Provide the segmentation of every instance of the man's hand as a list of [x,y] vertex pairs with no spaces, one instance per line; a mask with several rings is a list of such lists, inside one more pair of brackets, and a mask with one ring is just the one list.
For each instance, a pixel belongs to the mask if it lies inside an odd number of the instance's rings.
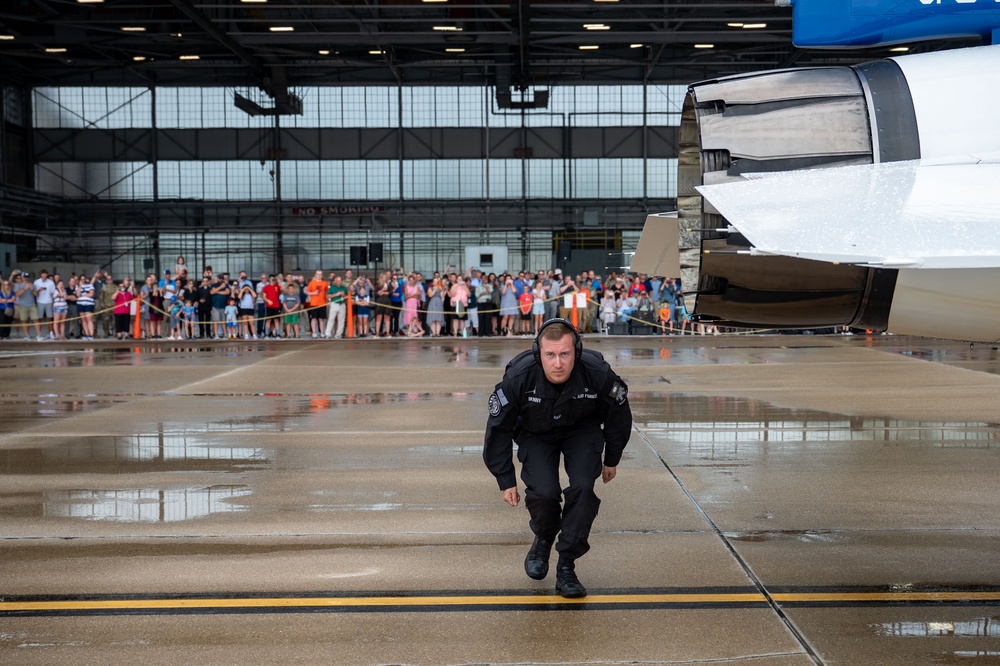
[[614,479],[616,475],[616,467],[603,466],[602,473],[602,477],[603,483],[607,483]]
[[516,486],[503,490],[502,493],[502,500],[512,507],[518,506],[520,499],[520,497]]

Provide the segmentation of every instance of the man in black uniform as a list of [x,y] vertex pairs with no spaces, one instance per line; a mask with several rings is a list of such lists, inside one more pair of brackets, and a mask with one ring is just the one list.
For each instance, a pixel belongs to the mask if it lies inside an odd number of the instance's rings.
[[[612,480],[631,432],[632,418],[625,384],[612,370],[599,352],[583,348],[581,338],[567,319],[550,319],[540,327],[531,351],[522,352],[507,365],[503,379],[489,398],[490,414],[485,432],[484,461],[496,478],[504,501],[512,507],[520,502],[512,456],[512,442],[516,440],[531,529],[535,537],[524,563],[527,576],[540,581],[548,574],[550,550],[558,535],[556,589],[565,598],[585,597],[586,590],[575,574],[575,560],[589,551],[588,537],[601,502],[593,490],[598,476],[606,483]],[[560,453],[570,482],[564,491],[560,488],[559,471]]]

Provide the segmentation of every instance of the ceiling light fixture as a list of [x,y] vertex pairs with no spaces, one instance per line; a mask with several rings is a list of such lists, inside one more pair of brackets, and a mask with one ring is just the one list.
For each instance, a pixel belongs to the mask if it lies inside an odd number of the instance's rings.
[[890,49],[891,52],[907,52],[909,51],[909,47],[902,46],[900,47],[895,47]]
[[587,30],[610,30],[610,26],[603,24],[584,24],[583,27]]
[[15,39],[15,36],[10,34],[0,34],[0,41],[10,41]]
[[295,27],[290,26],[273,26],[268,28],[272,32],[293,32]]
[[178,58],[181,60],[192,61],[196,60],[200,60],[200,56],[198,55],[182,55]]
[[241,0],[242,3],[257,3],[262,4],[267,2],[267,0]]
[[43,49],[47,53],[63,53],[67,52],[67,48],[61,47],[51,47]]
[[446,2],[449,0],[422,0],[423,3],[441,3]]
[[124,32],[145,32],[147,28],[140,26],[122,26],[121,29]]
[[386,51],[382,50],[369,50],[368,54],[375,55],[384,55]]
[[640,44],[636,43],[638,44],[630,44],[630,48],[634,49],[637,48],[641,48],[645,45],[644,44]]
[[697,49],[710,49],[714,48],[714,44],[694,44],[694,48]]
[[433,30],[436,31],[459,32],[463,31],[462,27],[452,26],[433,26]]
[[581,50],[598,50],[600,46],[594,45],[582,45],[578,47]]
[[99,4],[104,2],[104,0],[77,0],[78,4]]
[[329,55],[331,51],[327,50],[320,50],[317,52],[321,55]]
[[730,22],[726,24],[728,27],[737,28],[742,28],[745,24],[741,22]]
[[134,56],[133,55],[132,60],[138,62],[145,61],[147,57],[143,56]]
[[761,29],[767,27],[767,23],[746,23],[741,27],[744,29]]
[[464,53],[466,49],[462,48],[445,48],[446,52],[453,53]]

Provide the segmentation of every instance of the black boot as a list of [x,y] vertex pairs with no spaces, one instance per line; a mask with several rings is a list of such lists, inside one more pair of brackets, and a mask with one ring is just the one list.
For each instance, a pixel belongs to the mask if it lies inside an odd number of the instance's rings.
[[553,541],[542,539],[536,536],[530,549],[524,561],[524,566],[526,574],[531,578],[537,580],[544,579],[548,573],[550,553]]
[[575,573],[575,564],[573,560],[560,557],[557,564],[556,579],[556,590],[563,598],[579,598],[587,596],[586,588],[581,584]]

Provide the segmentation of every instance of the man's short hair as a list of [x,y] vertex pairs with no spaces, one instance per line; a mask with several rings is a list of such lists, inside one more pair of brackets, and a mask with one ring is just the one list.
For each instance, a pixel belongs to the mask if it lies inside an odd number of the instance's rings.
[[560,322],[556,322],[544,327],[539,337],[539,342],[542,340],[546,340],[557,341],[568,335],[575,337],[575,331],[565,324]]

